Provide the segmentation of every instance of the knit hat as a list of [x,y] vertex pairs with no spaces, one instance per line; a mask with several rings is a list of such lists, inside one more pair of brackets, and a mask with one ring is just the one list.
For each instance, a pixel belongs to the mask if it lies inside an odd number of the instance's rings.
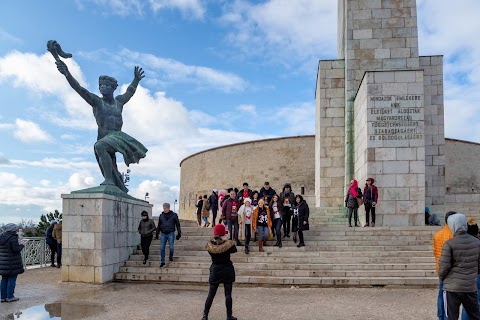
[[373,178],[369,178],[365,181],[369,181],[370,179],[372,185],[373,183],[374,185],[375,180]]
[[141,214],[141,216],[148,216],[148,212],[144,211],[142,211]]
[[218,224],[213,228],[213,232],[214,236],[225,236],[226,232],[225,226],[222,224]]
[[252,201],[251,199],[247,197],[247,198],[244,199],[244,203],[248,202],[246,201],[248,201],[251,205]]
[[54,225],[58,223],[56,220],[53,220],[50,225]]
[[6,232],[16,232],[17,230],[17,225],[13,223],[10,223],[4,226],[5,233]]
[[217,193],[217,189],[213,189],[212,191],[216,193]]

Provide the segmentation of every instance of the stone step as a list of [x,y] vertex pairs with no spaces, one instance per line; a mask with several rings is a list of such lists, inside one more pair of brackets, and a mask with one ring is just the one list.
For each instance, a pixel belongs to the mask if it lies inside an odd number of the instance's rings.
[[[275,277],[253,276],[236,276],[236,283],[240,284],[261,285],[296,285],[322,287],[344,287],[361,286],[408,286],[431,287],[438,286],[438,277]],[[189,275],[167,274],[146,274],[124,273],[120,272],[115,275],[115,280],[120,281],[135,281],[158,282],[167,283],[171,282],[178,283],[189,283],[208,284],[208,275]]]
[[[325,253],[319,254],[296,254],[292,254],[288,256],[274,252],[251,252],[248,255],[242,252],[232,255],[232,261],[244,262],[267,263],[297,263],[301,261],[304,263],[321,263],[325,264],[338,263],[352,263],[414,263],[435,263],[435,259],[433,256],[419,255],[413,255],[413,254],[401,256],[395,255],[386,255],[382,256],[376,255],[355,255],[354,253],[347,255],[330,255]],[[175,252],[174,261],[191,262],[201,261],[202,262],[211,262],[209,254],[194,253],[188,254]],[[143,261],[143,254],[130,255],[130,261]],[[149,254],[150,261],[160,261],[160,255],[156,254]],[[168,257],[168,250],[166,254]]]
[[[394,264],[389,262],[374,264],[334,264],[330,263],[322,264],[284,263],[280,265],[262,262],[256,263],[249,262],[251,263],[235,263],[235,268],[239,270],[277,270],[280,266],[282,270],[423,270],[432,271],[435,267],[434,263],[401,264],[401,263]],[[212,262],[174,262],[169,263],[169,267],[192,269],[208,269]],[[148,263],[144,266],[142,261],[127,261],[124,267],[128,268],[141,267],[158,267],[158,262]]]
[[[241,276],[253,276],[276,277],[432,277],[436,276],[435,270],[326,270],[322,269],[318,270],[300,270],[270,269],[250,269],[236,268],[236,275]],[[209,269],[205,268],[197,269],[173,267],[169,264],[165,268],[160,268],[158,264],[156,267],[121,267],[119,272],[128,273],[133,273],[140,274],[144,273],[155,274],[170,274],[209,275]]]
[[[320,228],[316,230],[312,229],[304,232],[306,237],[311,236],[334,235],[341,236],[339,235],[349,236],[347,235],[356,236],[361,236],[366,235],[375,236],[373,235],[382,236],[389,236],[393,238],[396,237],[405,236],[428,235],[433,238],[433,236],[437,230],[426,230],[422,231],[406,230],[390,230],[382,228],[360,227],[344,228],[332,229],[332,226],[327,228]],[[212,236],[214,231],[210,228],[198,228],[182,228],[182,236]]]
[[[428,241],[432,242],[432,236],[428,234],[413,235],[405,236],[394,238],[392,236],[378,235],[361,235],[357,234],[351,235],[346,235],[328,234],[317,236],[319,235],[312,235],[305,233],[305,236],[308,242],[317,241],[384,241],[416,241],[414,240]],[[196,241],[202,241],[207,242],[213,237],[210,235],[196,235],[184,234],[178,242],[187,241],[187,240]],[[282,237],[282,241],[287,242],[293,242],[293,238],[291,234],[291,236],[287,238]],[[159,240],[154,240],[153,244]]]
[[[409,251],[407,252],[416,251],[428,251],[432,248],[431,245],[369,245],[360,245],[356,246],[350,245],[345,246],[333,245],[310,245],[307,241],[307,246],[299,248],[295,246],[283,246],[282,248],[274,247],[272,243],[269,242],[268,246],[264,246],[264,250],[268,252],[272,251],[285,252],[309,252],[328,251],[339,252],[352,251],[352,247],[357,252],[367,252],[371,251],[375,252],[380,251]],[[179,250],[198,252],[205,249],[206,245],[202,244],[194,245],[186,245],[184,246],[180,245],[176,245],[176,249]],[[151,245],[150,250],[153,251],[160,251],[160,245]],[[259,246],[253,242],[250,246],[252,249]],[[239,246],[237,250],[243,250],[243,246]]]
[[[401,238],[397,239],[390,239],[384,240],[374,239],[354,238],[350,240],[340,240],[326,239],[322,237],[314,236],[316,237],[305,237],[305,242],[309,246],[427,246],[431,245],[432,241],[431,239],[417,240],[410,240]],[[188,236],[179,240],[175,241],[175,245],[179,245],[196,247],[199,249],[203,249],[206,245],[210,238],[210,237],[201,236],[191,237]],[[295,243],[291,238],[282,238],[282,246],[295,246],[299,243]],[[276,239],[267,240],[267,243],[272,245],[276,243]],[[152,242],[151,246],[159,246],[159,242]],[[256,245],[257,241],[250,240],[250,245]],[[241,240],[242,246],[245,242],[245,240]]]

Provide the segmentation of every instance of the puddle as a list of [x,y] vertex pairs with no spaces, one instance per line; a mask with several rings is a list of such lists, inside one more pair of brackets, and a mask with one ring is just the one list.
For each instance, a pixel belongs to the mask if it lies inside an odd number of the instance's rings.
[[1,318],[3,320],[25,319],[46,320],[54,319],[71,320],[76,320],[101,314],[106,311],[105,307],[102,305],[89,304],[85,303],[79,303],[60,302],[56,303],[41,305],[32,307],[13,313]]

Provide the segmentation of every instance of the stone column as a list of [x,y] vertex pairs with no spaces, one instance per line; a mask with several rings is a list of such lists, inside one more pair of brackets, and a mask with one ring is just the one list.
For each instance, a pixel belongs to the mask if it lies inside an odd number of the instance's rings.
[[114,275],[140,242],[140,237],[137,230],[142,210],[148,211],[151,218],[152,205],[145,201],[132,198],[123,198],[101,193],[73,193],[62,195],[63,201],[62,254],[62,281],[73,282],[104,283],[113,280]]

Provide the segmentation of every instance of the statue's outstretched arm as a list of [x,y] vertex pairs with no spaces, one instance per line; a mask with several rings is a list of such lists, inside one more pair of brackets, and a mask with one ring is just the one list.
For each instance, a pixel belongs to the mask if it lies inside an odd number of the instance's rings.
[[78,82],[71,74],[68,69],[66,65],[63,61],[57,61],[56,63],[58,71],[61,73],[65,76],[67,80],[70,85],[86,102],[92,106],[92,107],[96,105],[96,100],[99,99],[95,94],[93,94],[86,89],[81,86]]
[[128,87],[126,92],[122,95],[117,96],[117,99],[124,104],[128,102],[134,94],[139,83],[141,79],[145,78],[144,72],[141,67],[135,66],[134,73],[134,78],[130,85]]

